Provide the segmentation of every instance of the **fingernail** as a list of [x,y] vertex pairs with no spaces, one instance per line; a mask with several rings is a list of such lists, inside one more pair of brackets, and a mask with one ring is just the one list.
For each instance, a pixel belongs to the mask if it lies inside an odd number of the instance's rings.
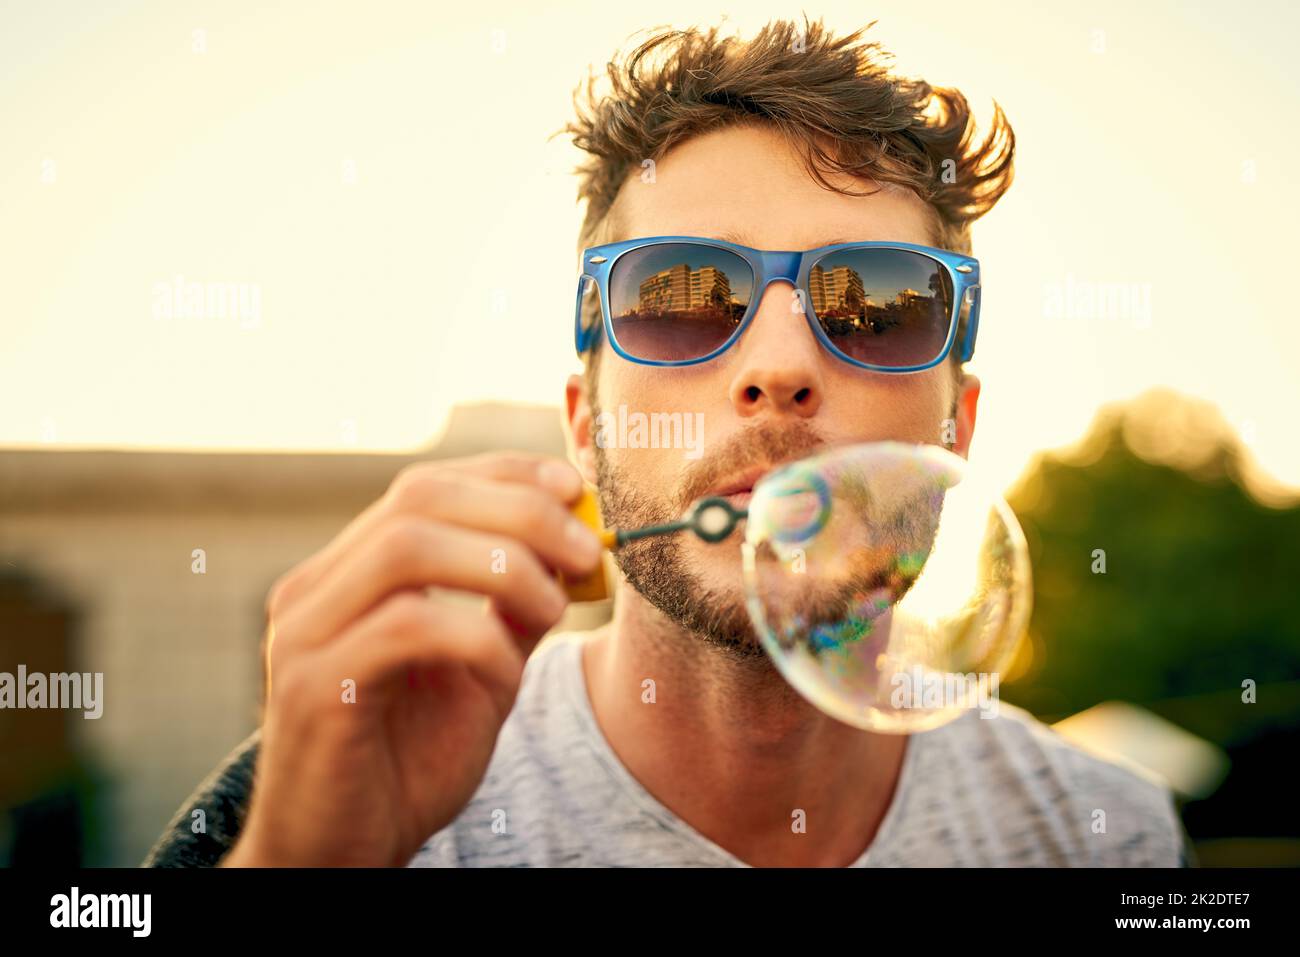
[[600,542],[595,533],[579,520],[571,519],[566,526],[566,539],[568,546],[576,552],[578,556],[589,564],[593,564],[600,556],[602,549]]
[[552,460],[541,463],[539,471],[540,481],[546,486],[567,501],[576,496],[581,490],[581,479],[576,470],[566,463]]

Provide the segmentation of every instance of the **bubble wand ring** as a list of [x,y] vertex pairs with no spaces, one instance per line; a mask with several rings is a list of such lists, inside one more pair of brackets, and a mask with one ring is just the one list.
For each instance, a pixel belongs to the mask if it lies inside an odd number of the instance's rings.
[[717,543],[725,540],[748,514],[747,509],[738,509],[723,497],[709,497],[697,501],[684,519],[675,522],[645,526],[638,529],[606,530],[611,542],[610,547],[617,547],[636,539],[673,533],[684,530],[690,530],[703,540],[710,543]]

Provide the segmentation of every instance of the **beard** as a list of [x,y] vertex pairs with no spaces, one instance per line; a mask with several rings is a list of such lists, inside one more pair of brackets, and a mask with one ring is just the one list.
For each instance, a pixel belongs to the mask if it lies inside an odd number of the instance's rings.
[[[600,506],[606,528],[629,529],[679,520],[691,505],[726,478],[752,466],[775,465],[816,452],[827,444],[807,422],[800,421],[778,430],[752,427],[734,435],[711,454],[690,466],[675,488],[661,493],[633,471],[610,461],[607,450],[594,443]],[[710,588],[691,568],[684,546],[691,532],[683,532],[634,540],[613,551],[614,558],[630,585],[655,608],[684,631],[731,658],[751,663],[765,663],[766,655],[747,611],[739,576],[733,589]],[[739,530],[711,549],[736,549]],[[599,421],[600,409],[593,405],[593,422]],[[728,553],[717,551],[718,561]]]

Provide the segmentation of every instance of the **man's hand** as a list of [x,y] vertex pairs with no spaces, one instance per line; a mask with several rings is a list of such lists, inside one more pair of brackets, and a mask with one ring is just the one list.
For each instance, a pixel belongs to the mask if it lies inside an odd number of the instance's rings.
[[[451,822],[470,799],[486,771],[500,729],[514,704],[526,658],[540,637],[559,620],[568,602],[553,573],[584,574],[596,568],[602,550],[594,534],[568,513],[581,491],[580,475],[562,460],[517,454],[497,454],[469,459],[415,464],[399,473],[384,496],[361,513],[330,544],[279,579],[268,596],[267,707],[249,815],[241,837],[221,865],[405,865],[428,837]],[[485,595],[483,604],[423,592],[428,585]]]

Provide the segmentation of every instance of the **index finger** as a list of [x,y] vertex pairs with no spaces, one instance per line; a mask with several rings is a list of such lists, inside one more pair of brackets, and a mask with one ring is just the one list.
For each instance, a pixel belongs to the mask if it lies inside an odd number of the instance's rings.
[[547,489],[565,504],[573,504],[582,492],[582,479],[575,467],[558,457],[511,451],[486,453],[461,459],[419,461],[403,467],[394,478],[385,494],[367,507],[327,545],[295,568],[288,576],[277,583],[268,599],[268,614],[277,614],[289,607],[318,584],[371,529],[395,511],[406,484],[418,482],[421,474],[432,470],[500,481],[540,486]]

